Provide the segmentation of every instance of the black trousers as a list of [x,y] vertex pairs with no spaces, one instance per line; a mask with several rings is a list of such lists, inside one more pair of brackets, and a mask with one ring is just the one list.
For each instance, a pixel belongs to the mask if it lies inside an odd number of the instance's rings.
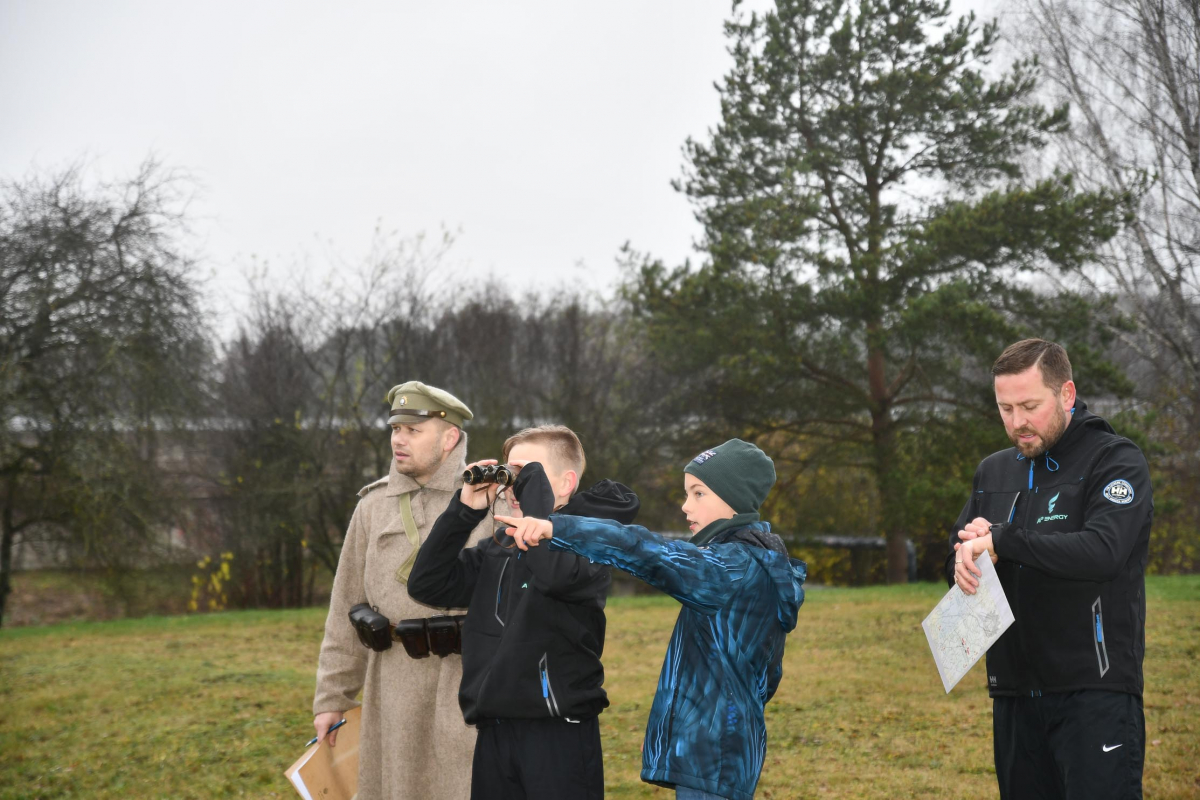
[[1142,697],[1124,693],[1092,690],[1027,697],[995,697],[993,705],[994,745],[996,770],[1001,800],[1141,800],[1145,742],[1145,727]]
[[604,792],[602,753],[598,717],[574,723],[559,719],[520,719],[489,721],[479,724],[472,771],[471,800],[603,800]]

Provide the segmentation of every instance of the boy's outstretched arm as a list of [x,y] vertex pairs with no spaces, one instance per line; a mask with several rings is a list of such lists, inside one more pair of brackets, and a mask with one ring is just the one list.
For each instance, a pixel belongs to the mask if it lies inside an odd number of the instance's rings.
[[527,517],[519,519],[497,516],[497,521],[511,526],[509,531],[522,549],[537,545],[541,539],[550,539],[553,546],[572,552],[596,562],[618,567],[674,597],[686,606],[701,613],[714,614],[726,606],[748,566],[749,558],[737,548],[721,553],[686,542],[667,539],[640,526],[622,524],[614,521],[570,516],[555,516],[552,521]]

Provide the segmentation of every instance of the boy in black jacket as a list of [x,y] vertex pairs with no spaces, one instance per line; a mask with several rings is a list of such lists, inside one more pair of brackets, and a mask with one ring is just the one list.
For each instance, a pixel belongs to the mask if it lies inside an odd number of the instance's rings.
[[[420,549],[409,578],[409,594],[420,602],[442,607],[470,606],[462,635],[463,676],[459,697],[465,720],[479,728],[472,773],[472,800],[538,800],[603,798],[603,774],[598,715],[608,704],[600,659],[605,635],[604,605],[611,580],[609,568],[570,553],[539,548],[542,552],[521,552],[503,530],[471,549],[462,547],[496,498],[496,485],[465,485],[440,517]],[[576,434],[561,425],[522,430],[504,443],[503,461],[521,470],[506,499],[513,513],[545,516],[554,511],[632,522],[639,506],[637,496],[617,482],[602,481],[586,491],[575,493],[587,462]]]

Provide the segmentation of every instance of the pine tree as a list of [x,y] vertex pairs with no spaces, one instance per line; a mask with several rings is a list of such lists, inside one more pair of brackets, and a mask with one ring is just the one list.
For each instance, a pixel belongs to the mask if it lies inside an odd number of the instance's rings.
[[[1090,308],[1077,297],[1039,292],[1041,269],[1075,267],[1115,233],[1124,213],[1124,197],[1076,191],[1068,174],[1029,179],[1023,163],[1067,124],[1067,108],[1046,109],[1033,101],[1038,66],[1022,60],[1001,73],[990,64],[998,36],[995,24],[979,25],[972,15],[950,22],[949,4],[927,0],[781,0],[763,15],[738,13],[726,26],[734,65],[719,89],[723,118],[706,142],[687,141],[684,177],[676,186],[691,198],[704,231],[700,269],[645,262],[627,289],[660,347],[675,354],[679,372],[702,376],[700,413],[726,427],[761,436],[782,433],[824,443],[843,462],[852,453],[874,479],[879,532],[888,538],[888,580],[904,580],[906,479],[901,454],[912,449],[905,437],[933,436],[965,410],[974,423],[998,426],[985,367],[1007,343],[1029,333],[1081,344],[1096,341]],[[1087,361],[1090,351],[1081,346],[1071,353]]]

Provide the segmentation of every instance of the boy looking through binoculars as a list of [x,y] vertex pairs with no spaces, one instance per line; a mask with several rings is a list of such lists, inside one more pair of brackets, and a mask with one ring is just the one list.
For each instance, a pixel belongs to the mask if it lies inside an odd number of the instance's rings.
[[[410,595],[432,606],[469,606],[462,628],[463,678],[458,700],[465,720],[479,728],[472,771],[472,800],[555,800],[566,797],[588,800],[603,798],[603,771],[598,715],[607,705],[601,661],[605,631],[604,607],[611,578],[608,568],[567,552],[524,552],[502,531],[469,548],[468,536],[502,494],[512,518],[561,512],[632,523],[639,505],[636,495],[619,483],[603,480],[585,491],[576,491],[587,463],[577,435],[561,425],[525,429],[504,442],[502,467],[493,459],[474,462],[467,471],[480,473],[480,482],[464,485],[434,525],[415,562],[409,580]],[[495,483],[514,476],[511,487]]]

